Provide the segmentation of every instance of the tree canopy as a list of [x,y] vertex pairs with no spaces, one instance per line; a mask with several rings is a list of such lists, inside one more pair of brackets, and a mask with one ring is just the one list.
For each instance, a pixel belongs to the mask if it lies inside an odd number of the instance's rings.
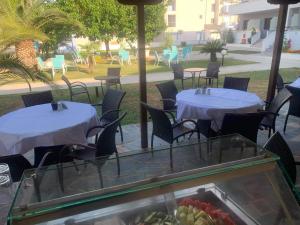
[[[129,41],[134,42],[137,38],[137,27],[136,8],[132,6],[128,6],[122,5],[115,0],[73,0],[57,0],[56,3],[61,9],[70,14],[76,19],[83,23],[86,27],[86,30],[79,35],[88,37],[92,40],[98,39],[107,42],[115,37],[119,39],[125,38]],[[153,40],[153,38],[163,31],[166,27],[164,19],[164,15],[166,10],[166,4],[158,4],[160,5],[148,6],[145,7],[145,17],[146,41],[149,42]]]

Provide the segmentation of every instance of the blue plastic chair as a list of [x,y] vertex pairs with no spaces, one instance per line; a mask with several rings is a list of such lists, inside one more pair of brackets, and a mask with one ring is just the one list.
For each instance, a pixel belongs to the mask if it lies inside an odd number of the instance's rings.
[[119,52],[119,56],[120,64],[123,65],[125,61],[126,62],[128,63],[126,64],[131,64],[130,60],[130,56],[128,51],[124,50],[120,50]]
[[46,66],[45,62],[43,61],[41,57],[37,57],[38,66],[41,71],[47,71],[51,70],[52,79],[54,78],[55,72],[53,67],[51,66]]
[[62,70],[62,74],[65,75],[65,62],[64,55],[55,55],[55,59],[54,57],[52,61],[53,65],[53,69],[56,70]]

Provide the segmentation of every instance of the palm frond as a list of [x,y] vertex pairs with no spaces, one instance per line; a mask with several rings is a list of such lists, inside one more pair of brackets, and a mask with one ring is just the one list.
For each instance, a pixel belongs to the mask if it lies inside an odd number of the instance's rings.
[[221,40],[217,39],[215,40],[211,40],[206,43],[201,49],[201,53],[212,53],[221,52],[224,48],[224,44]]
[[30,90],[31,88],[30,82],[33,81],[40,81],[42,82],[53,86],[54,84],[50,79],[47,73],[40,71],[35,71],[25,66],[19,59],[15,57],[10,55],[4,54],[5,55],[0,55],[0,78],[1,80],[8,79],[15,79],[20,78],[26,81],[29,87]]

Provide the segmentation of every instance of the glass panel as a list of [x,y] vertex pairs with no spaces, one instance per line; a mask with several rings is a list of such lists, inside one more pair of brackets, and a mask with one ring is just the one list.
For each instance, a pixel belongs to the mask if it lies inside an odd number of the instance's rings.
[[[34,171],[26,171],[25,175],[22,179],[21,184],[16,196],[13,209],[16,216],[20,210],[23,217],[26,210],[28,214],[43,209],[51,210],[51,208],[62,207],[65,206],[61,203],[72,197],[72,204],[77,201],[85,202],[79,194],[86,193],[91,193],[90,198],[95,191],[102,191],[96,194],[100,197],[106,193],[113,193],[114,195],[119,192],[133,191],[138,186],[152,185],[153,181],[174,182],[171,178],[179,178],[190,179],[194,178],[192,173],[197,173],[197,176],[204,176],[228,171],[265,162],[269,160],[276,160],[273,158],[268,158],[257,156],[264,153],[262,149],[252,142],[239,135],[229,135],[212,139],[208,142],[204,142],[200,144],[184,145],[173,148],[173,171],[170,167],[170,149],[154,150],[153,156],[150,152],[137,151],[129,155],[120,155],[120,163],[121,173],[118,177],[117,168],[117,162],[116,158],[112,158],[105,161],[99,159],[97,163],[89,163],[84,164],[76,162],[76,167],[72,164],[66,164],[61,168],[58,166],[51,166],[43,169],[35,175],[36,179],[31,178]],[[61,200],[54,203],[53,200]],[[42,207],[38,204],[44,203]],[[101,188],[101,179],[102,183],[103,188]],[[196,169],[201,170],[195,172]],[[52,200],[52,204],[48,203]],[[31,211],[29,209],[32,204]],[[61,174],[62,179],[59,178]]]
[[[195,225],[200,224],[253,225],[257,224],[264,225],[286,225],[299,224],[300,220],[300,210],[283,178],[279,169],[276,166],[273,170],[269,170],[263,173],[251,173],[247,176],[231,178],[226,179],[221,182],[210,183],[203,185],[198,185],[178,191],[172,192],[170,187],[169,193],[139,200],[93,210],[85,213],[81,213],[66,217],[48,221],[38,225],[91,224],[111,224],[118,225],[129,224],[133,225],[144,224],[168,224]],[[163,221],[171,223],[160,223]],[[209,221],[216,223],[208,223]]]

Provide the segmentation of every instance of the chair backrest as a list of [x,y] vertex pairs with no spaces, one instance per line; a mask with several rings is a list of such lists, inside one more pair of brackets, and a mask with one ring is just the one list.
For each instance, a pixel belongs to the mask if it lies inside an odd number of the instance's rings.
[[159,137],[167,142],[172,143],[173,139],[173,132],[172,125],[168,117],[163,110],[153,107],[147,104],[142,102],[141,104],[144,106],[149,113],[152,120],[153,126],[153,134]]
[[96,152],[95,157],[99,157],[106,156],[110,155],[116,152],[117,152],[117,150],[115,140],[115,135],[117,131],[118,126],[119,126],[121,121],[126,115],[126,113],[123,113],[121,116],[109,124],[105,126],[105,127],[100,134],[97,140],[96,147]]
[[67,84],[68,88],[71,89],[71,83],[68,78],[64,75],[61,76],[63,77],[61,77],[63,81]]
[[190,48],[188,47],[184,47],[182,50],[182,57],[185,59],[188,55],[190,52]]
[[171,50],[172,52],[176,52],[177,54],[178,50],[177,46],[173,45],[172,47],[171,45]]
[[120,84],[120,74],[121,68],[119,67],[117,68],[108,68],[107,71],[107,76],[110,77],[119,77],[115,79],[110,79],[106,81],[108,85],[119,84]]
[[65,65],[64,55],[55,55],[55,59],[54,57],[52,61],[53,63],[53,68],[56,69],[63,69],[64,63]]
[[251,113],[239,114],[231,113],[225,114],[222,125],[221,130],[222,135],[237,133],[247,138],[256,143],[257,139],[257,135],[259,128],[260,124],[262,120],[266,114],[265,112],[259,112],[255,113]]
[[171,110],[175,108],[176,96],[178,93],[178,91],[174,81],[167,81],[167,82],[156,84],[156,86],[158,89],[161,95],[162,99],[171,99],[175,102],[169,101],[163,101],[163,109],[166,110]]
[[51,103],[53,100],[53,96],[51,91],[43,91],[45,92],[32,93],[24,95],[22,95],[22,99],[25,107],[28,107],[36,105]]
[[230,77],[225,77],[224,82],[223,88],[234,89],[236,90],[247,91],[250,78],[246,78]]
[[[126,94],[126,92],[121,90],[112,89],[108,88],[106,92],[103,99],[102,104],[102,115],[107,112],[110,111],[115,110],[119,110],[121,103],[123,99]],[[107,114],[107,116],[105,116],[105,119],[112,121],[116,119],[114,115],[112,114]]]
[[21,178],[24,171],[24,170],[28,169],[32,169],[33,167],[30,163],[23,155],[19,154],[14,154],[16,155],[12,155],[4,156],[0,157],[0,163],[4,163],[8,164],[13,182],[17,182],[20,181]]
[[41,57],[37,57],[37,59],[38,65],[40,69],[43,69],[45,66],[44,62]]
[[289,177],[293,183],[294,184],[295,184],[296,178],[296,174],[297,172],[294,158],[292,153],[289,147],[286,142],[278,131],[276,131],[267,142],[264,147],[266,149],[274,153],[280,157],[281,167],[283,167]]
[[123,60],[128,60],[129,58],[129,52],[125,50],[120,50],[119,53],[119,57]]
[[207,77],[218,78],[219,71],[220,65],[220,63],[215,62],[211,62],[209,63],[208,63],[206,75]]
[[292,94],[288,89],[284,88],[275,96],[275,97],[267,108],[267,111],[269,111],[277,114],[283,105],[292,98]]
[[282,77],[278,72],[276,83],[276,87],[278,92],[282,90],[285,86],[284,87],[284,82]]
[[172,64],[171,66],[173,71],[174,77],[174,79],[182,79],[184,76],[184,70],[181,64]]
[[290,99],[289,110],[288,112],[290,116],[291,115],[295,116],[300,117],[300,88],[298,88],[290,86],[286,86],[286,87],[292,94],[292,98]]
[[163,57],[166,61],[167,60],[169,59],[171,54],[171,50],[169,49],[163,49]]

